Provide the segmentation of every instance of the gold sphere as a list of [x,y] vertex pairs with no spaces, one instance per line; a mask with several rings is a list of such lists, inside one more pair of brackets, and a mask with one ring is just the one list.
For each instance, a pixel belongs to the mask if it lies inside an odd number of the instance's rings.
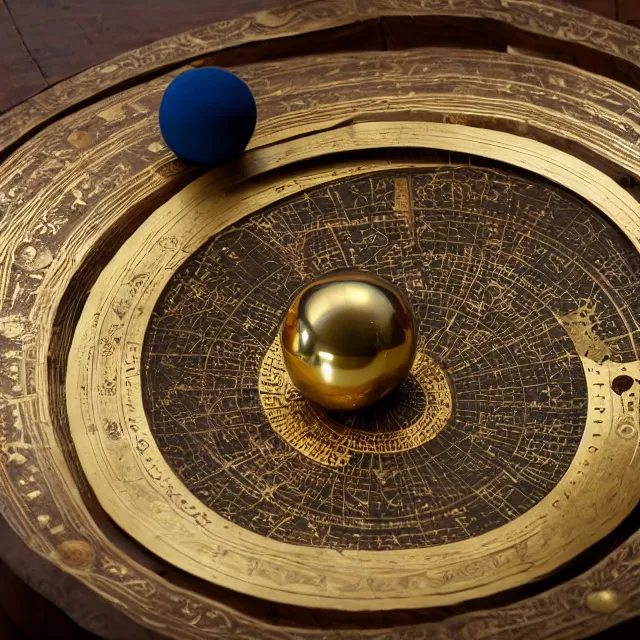
[[592,592],[587,595],[586,602],[588,608],[595,613],[601,613],[608,614],[616,611],[623,605],[618,595],[615,591],[608,589]]
[[281,329],[281,341],[284,361],[293,385],[307,398],[330,410],[353,410],[372,404],[386,395],[408,374],[415,356],[416,336],[414,316],[409,301],[399,289],[376,275],[354,270],[343,270],[326,275],[305,286],[297,295],[287,314]]

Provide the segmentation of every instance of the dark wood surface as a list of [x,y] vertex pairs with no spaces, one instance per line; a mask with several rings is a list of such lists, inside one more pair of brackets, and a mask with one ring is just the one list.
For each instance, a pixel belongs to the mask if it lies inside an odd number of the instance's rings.
[[591,11],[598,13],[610,19],[618,19],[618,15],[619,5],[625,2],[636,2],[636,0],[564,0],[569,4]]
[[120,53],[201,25],[284,4],[283,0],[179,0],[27,0],[0,0],[0,112],[4,111],[46,87]]
[[231,2],[219,0],[116,0],[51,0],[43,1],[5,0],[10,13],[19,29],[26,46],[38,63],[48,83],[55,83],[89,66],[94,65],[119,53],[189,29],[206,23],[230,18],[281,4],[282,0],[235,0]]
[[44,637],[53,630],[61,635],[78,640],[89,640],[95,637],[78,626],[51,603],[20,580],[4,563],[0,562],[0,587],[2,594],[0,601],[0,640],[28,640]]
[[5,111],[47,87],[46,82],[36,63],[27,50],[3,1],[0,0],[0,112]]
[[[3,558],[0,562],[0,640],[40,640],[51,637],[72,640],[98,640],[102,638],[114,640],[164,640],[165,637],[142,628],[134,623],[115,607],[105,602],[74,578],[45,559],[32,553],[14,531],[0,517],[0,542]],[[84,606],[76,607],[76,619],[71,619],[52,602],[61,603],[61,599],[67,602],[82,600]],[[83,627],[89,627],[99,635],[88,631]]]
[[[89,67],[123,52],[206,23],[230,18],[283,4],[283,0],[179,0],[8,0],[0,0],[0,114],[50,85],[69,77]],[[604,16],[640,26],[640,3],[635,0],[566,0],[571,4],[596,12]]]
[[618,12],[617,19],[618,19],[634,26],[640,28],[640,2],[637,0],[618,0]]

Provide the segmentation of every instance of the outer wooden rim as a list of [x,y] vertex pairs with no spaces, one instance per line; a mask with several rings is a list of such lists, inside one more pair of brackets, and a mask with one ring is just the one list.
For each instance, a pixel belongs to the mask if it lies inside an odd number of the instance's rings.
[[[23,146],[3,165],[0,186],[5,217],[2,221],[2,325],[11,335],[24,330],[19,360],[21,380],[29,380],[24,393],[1,393],[11,448],[3,444],[2,513],[31,548],[76,577],[143,624],[178,638],[207,638],[233,634],[236,638],[343,638],[341,630],[317,631],[270,626],[212,600],[168,583],[124,554],[106,539],[81,502],[75,475],[53,433],[39,427],[52,424],[48,404],[49,375],[46,366],[55,312],[71,277],[80,270],[82,260],[96,244],[107,242],[122,212],[129,215],[154,193],[167,193],[195,173],[176,162],[158,142],[152,110],[168,80],[164,78],[129,90],[57,122]],[[451,94],[442,96],[425,89],[420,93],[433,108],[419,113],[421,118],[472,123],[481,122],[531,137],[549,133],[557,141],[582,140],[572,153],[587,151],[589,159],[607,159],[640,175],[636,146],[638,124],[633,105],[638,103],[638,93],[611,81],[553,62],[483,54],[482,83],[493,87],[487,95],[477,90],[477,99],[466,105],[460,101],[463,81]],[[595,632],[636,614],[640,569],[640,536],[635,535],[581,577],[537,596],[493,611],[468,613],[438,623],[376,631],[348,632],[354,637],[420,639],[439,634],[444,638],[486,638],[530,629],[538,637],[569,637],[566,627],[577,637]],[[99,155],[110,161],[117,146],[118,153],[143,153],[144,164],[125,173],[123,183],[101,200],[88,200],[77,218],[50,266],[56,287],[37,290],[34,306],[12,316],[9,291],[11,273],[17,268],[14,255],[21,242],[32,238],[63,199],[69,209],[83,206],[74,202],[69,177],[87,169]],[[409,55],[400,53],[368,54],[378,64],[393,60],[409,82],[425,75],[439,76],[443,52],[412,51]],[[259,125],[261,144],[268,145],[284,120],[274,115],[269,95],[259,93],[259,107],[268,114]],[[625,595],[615,613],[603,614],[586,605],[594,592],[610,587]],[[517,64],[524,80],[522,97],[503,91],[499,71]],[[274,65],[265,64],[238,70],[254,79],[266,74],[273,87],[284,81],[274,77]],[[85,549],[85,564],[71,566],[61,536]],[[354,115],[352,105],[330,87],[323,89],[335,104],[345,103],[335,125]],[[541,88],[552,96],[556,86],[558,99],[553,107],[529,110]],[[135,108],[136,125],[120,131],[119,113]],[[477,52],[447,52],[447,59],[470,63]],[[418,59],[434,61],[431,72],[418,67],[419,76],[412,75],[411,66]],[[100,145],[86,147],[84,133],[98,132]],[[336,55],[324,59],[339,68],[350,56]],[[584,106],[587,117],[564,112],[571,105]],[[38,484],[29,486],[28,466],[36,470]],[[393,119],[404,109],[400,100],[389,111]],[[51,526],[42,528],[35,517],[50,516]],[[46,190],[38,186],[37,175],[46,175]],[[64,149],[63,163],[50,153]],[[28,448],[21,448],[21,433],[28,439]],[[393,95],[391,84],[379,91]],[[316,58],[307,58],[305,65],[316,65]],[[67,140],[73,140],[73,153],[68,152]],[[558,81],[569,83],[565,93]],[[96,119],[105,121],[93,130]],[[598,137],[609,144],[594,144]],[[19,467],[20,455],[28,462]],[[303,110],[300,118],[312,120]],[[569,93],[568,86],[580,87]]]
[[145,76],[208,54],[246,44],[335,28],[367,20],[378,20],[393,16],[447,16],[494,19],[530,33],[581,45],[607,54],[640,68],[640,47],[637,43],[638,35],[635,28],[555,0],[413,0],[321,0],[301,1],[297,3],[240,17],[236,19],[215,23],[164,39],[120,55],[93,67],[53,86],[0,116],[0,154],[43,124],[47,123],[100,92],[106,92],[135,78]]
[[[206,239],[248,214],[292,194],[336,178],[385,168],[368,165],[327,169],[311,176],[295,172],[289,179],[280,175],[255,183],[225,185],[226,170],[214,170],[179,193],[160,209],[129,239],[100,276],[85,306],[69,357],[67,401],[72,433],[84,469],[104,509],[128,532],[148,548],[178,567],[227,587],[278,602],[355,610],[441,606],[481,596],[531,581],[565,563],[616,527],[640,499],[640,488],[635,481],[640,459],[633,460],[639,437],[624,440],[615,435],[615,403],[610,383],[623,367],[640,375],[640,362],[601,366],[583,357],[589,392],[589,412],[581,446],[566,474],[549,495],[522,516],[485,535],[441,547],[409,551],[345,552],[295,546],[261,537],[227,521],[195,499],[164,460],[152,437],[143,406],[138,355],[131,356],[132,344],[139,354],[156,301],[174,272]],[[471,153],[537,172],[589,200],[621,227],[640,252],[640,204],[610,179],[583,162],[543,144],[503,133],[461,126],[430,123],[372,122],[343,127],[256,151],[247,158],[244,174],[250,176],[327,153],[380,147],[419,147]],[[100,347],[120,324],[125,326],[112,354],[100,355]],[[96,424],[120,424],[126,435],[115,444]],[[117,371],[114,401],[99,396],[99,386],[112,376]],[[124,317],[116,316],[112,308],[125,301],[130,310]],[[596,411],[603,389],[607,389],[607,409]],[[446,570],[454,575],[442,585],[435,576]],[[166,249],[166,238],[177,239],[175,249]],[[135,291],[128,283],[147,278]],[[484,576],[482,587],[477,585],[478,571]],[[417,583],[422,584],[420,596],[414,594]],[[623,471],[620,477],[612,476],[612,469]],[[281,575],[288,575],[287,585],[281,584]]]

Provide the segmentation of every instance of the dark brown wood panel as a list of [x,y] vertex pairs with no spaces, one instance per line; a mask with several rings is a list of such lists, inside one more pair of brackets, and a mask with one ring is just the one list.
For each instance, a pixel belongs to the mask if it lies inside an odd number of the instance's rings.
[[[283,4],[283,0],[239,0],[233,3],[220,0],[184,0],[178,3],[167,0],[155,0],[152,4],[145,0],[117,0],[110,2],[103,0],[29,0],[1,0],[0,5],[0,57],[3,81],[0,91],[0,111],[20,102],[45,87],[42,76],[28,51],[33,55],[49,83],[55,83],[84,69],[125,51],[200,25]],[[566,0],[571,4],[600,14],[609,18],[640,24],[640,5],[633,0]],[[10,16],[2,2],[6,2],[27,47],[21,41]]]
[[230,18],[282,4],[282,0],[235,0],[231,2],[220,0],[129,0],[29,0],[5,0],[28,48],[39,64],[48,82],[55,83],[80,71],[123,52],[207,23]]
[[0,0],[0,113],[12,107],[33,95],[47,86],[45,81],[36,64],[25,47],[6,6],[4,0]]
[[26,640],[25,638],[13,623],[4,610],[0,608],[0,638],[8,640]]
[[0,639],[15,640],[27,640],[47,637],[52,631],[56,634],[75,640],[93,640],[95,636],[83,630],[51,603],[19,579],[4,563],[0,561]]
[[[617,2],[623,1],[625,0],[565,0],[568,4],[600,14],[611,19],[617,19]],[[631,0],[634,2],[637,0]]]
[[[618,0],[618,19],[624,22],[640,28],[640,2],[637,0]],[[640,42],[640,35],[639,40]]]
[[[102,0],[0,0],[0,112],[18,104],[46,87],[46,83],[53,84],[128,50],[213,21],[226,19],[286,3],[286,0],[239,0],[233,3],[220,0],[183,0],[179,3],[168,0],[116,0],[112,2]],[[598,13],[606,17],[640,26],[640,5],[634,0],[566,0],[569,4]]]
[[576,42],[570,42],[525,31],[511,24],[492,19],[429,15],[425,16],[393,16],[382,18],[386,47],[391,50],[441,46],[459,48],[490,50],[559,61],[599,75],[605,76],[634,88],[640,87],[640,75],[637,66],[606,53]]

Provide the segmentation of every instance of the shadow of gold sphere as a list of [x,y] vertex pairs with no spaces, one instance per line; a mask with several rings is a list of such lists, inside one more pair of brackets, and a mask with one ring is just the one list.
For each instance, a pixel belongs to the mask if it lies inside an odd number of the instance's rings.
[[415,322],[411,306],[404,294],[395,286],[373,274],[352,270],[343,270],[326,275],[309,284],[298,293],[288,312],[281,329],[281,341],[284,361],[293,385],[307,398],[330,410],[353,410],[372,404],[386,395],[408,374],[415,356],[416,342]]

